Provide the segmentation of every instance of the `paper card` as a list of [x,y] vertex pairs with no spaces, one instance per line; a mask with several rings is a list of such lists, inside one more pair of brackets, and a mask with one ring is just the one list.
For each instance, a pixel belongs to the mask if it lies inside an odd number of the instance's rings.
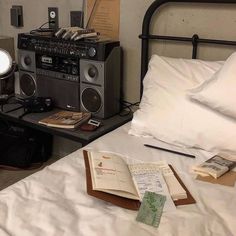
[[143,200],[139,210],[138,213],[136,220],[139,222],[141,222],[151,226],[158,227],[160,222],[163,209],[166,199],[166,197],[162,195],[146,191],[148,192],[145,192]]

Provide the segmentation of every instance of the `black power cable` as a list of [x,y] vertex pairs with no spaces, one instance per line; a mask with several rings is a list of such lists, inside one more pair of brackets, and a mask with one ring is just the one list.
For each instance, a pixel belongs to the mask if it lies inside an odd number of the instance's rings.
[[46,26],[44,25],[51,23],[55,23],[55,21],[53,20],[49,20],[51,21],[48,21],[44,23],[39,27],[36,29],[31,30],[30,33],[31,34],[33,34],[41,32],[54,32],[54,29],[52,29],[48,27],[49,28],[45,28],[42,26]]
[[132,108],[136,106],[139,106],[140,102],[138,102],[132,103],[124,100],[122,101],[121,102],[122,109],[121,112],[120,111],[119,116],[123,117],[126,116],[130,115],[133,111]]

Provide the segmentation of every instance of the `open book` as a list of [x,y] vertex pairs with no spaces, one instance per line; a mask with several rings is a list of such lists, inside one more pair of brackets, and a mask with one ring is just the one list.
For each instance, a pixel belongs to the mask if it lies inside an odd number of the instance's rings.
[[214,177],[215,178],[217,178],[229,171],[236,166],[236,160],[231,160],[227,158],[227,156],[220,155],[216,155],[214,156],[208,160],[197,166],[193,167],[194,172],[195,172],[201,175],[210,175]]
[[46,125],[50,127],[62,128],[69,129],[73,129],[75,128],[87,120],[91,117],[91,114],[86,112],[81,112],[65,111],[61,111],[43,119],[38,122],[41,124],[42,124]]
[[[93,151],[84,151],[85,162],[86,168],[89,168],[89,170],[86,169],[87,181],[87,188],[93,188],[91,189],[87,189],[89,194],[98,197],[91,191],[99,192],[103,192],[124,198],[142,201],[145,191],[149,191],[164,195],[173,203],[171,199],[176,200],[176,198],[188,198],[185,188],[182,187],[182,182],[180,184],[172,170],[165,162],[145,163],[136,163],[128,164],[121,156],[111,153],[105,153]],[[191,196],[191,201],[187,200],[181,204],[188,204],[195,203],[194,199]],[[91,186],[88,185],[91,177]],[[101,199],[103,197],[100,193]]]

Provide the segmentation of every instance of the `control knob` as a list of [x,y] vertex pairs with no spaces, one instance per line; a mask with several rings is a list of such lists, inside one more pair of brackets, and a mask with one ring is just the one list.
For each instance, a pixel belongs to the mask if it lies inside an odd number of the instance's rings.
[[77,75],[78,71],[77,67],[73,66],[72,69],[72,73],[73,75]]
[[75,51],[74,50],[70,50],[69,53],[70,55],[74,55],[75,53]]
[[89,58],[90,57],[94,57],[96,54],[96,49],[94,47],[90,47],[88,51]]
[[26,66],[27,66],[31,65],[32,61],[30,57],[28,56],[27,55],[24,59],[24,62]]

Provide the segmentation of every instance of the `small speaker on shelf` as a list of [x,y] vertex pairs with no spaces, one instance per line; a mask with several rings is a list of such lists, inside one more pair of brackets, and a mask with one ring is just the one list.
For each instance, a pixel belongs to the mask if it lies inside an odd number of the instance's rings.
[[19,80],[20,90],[20,94],[27,97],[37,96],[37,86],[36,71],[36,67],[35,52],[23,50],[18,50],[18,56],[19,76]]
[[81,110],[84,111],[91,112],[95,117],[102,118],[107,118],[112,116],[116,114],[120,111],[120,96],[121,74],[121,47],[115,47],[105,61],[97,61],[81,59],[80,62],[80,94]]
[[58,19],[58,8],[56,7],[49,7],[48,10],[48,16],[49,24],[49,28],[57,30],[59,28],[58,21],[59,17]]

